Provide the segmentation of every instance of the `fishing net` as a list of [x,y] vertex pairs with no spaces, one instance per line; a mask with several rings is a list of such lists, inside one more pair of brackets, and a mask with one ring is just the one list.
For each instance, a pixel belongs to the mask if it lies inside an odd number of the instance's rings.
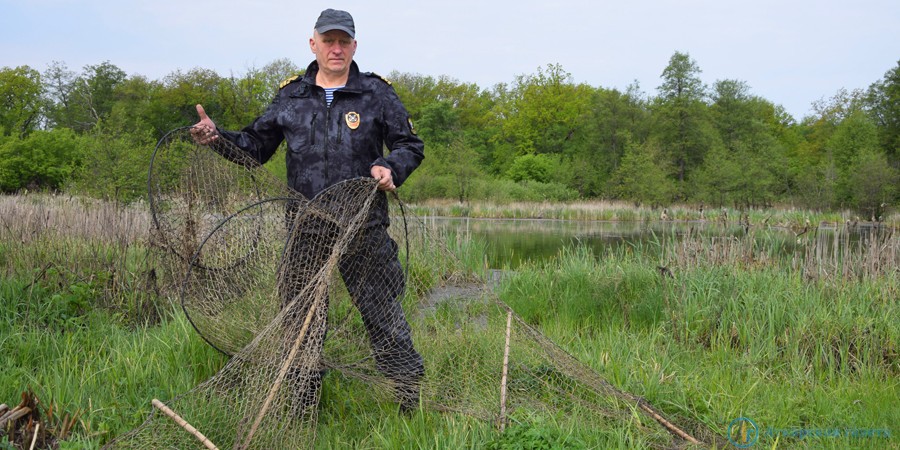
[[[167,134],[155,152],[149,180],[156,240],[184,272],[180,296],[186,315],[205,341],[232,357],[218,373],[195,388],[165,402],[153,402],[157,408],[141,426],[109,443],[107,448],[194,448],[277,449],[315,446],[319,405],[324,374],[330,370],[365,384],[366,401],[395,405],[400,412],[420,409],[474,417],[502,427],[508,422],[544,414],[572,427],[597,427],[627,421],[640,429],[655,446],[670,447],[694,440],[641,399],[614,387],[526,323],[492,293],[489,282],[464,269],[443,239],[414,218],[396,215],[389,229],[386,214],[402,206],[377,190],[373,179],[353,179],[335,185],[307,200],[221,138],[212,147],[194,144],[186,128]],[[690,430],[709,436],[698,424]]]

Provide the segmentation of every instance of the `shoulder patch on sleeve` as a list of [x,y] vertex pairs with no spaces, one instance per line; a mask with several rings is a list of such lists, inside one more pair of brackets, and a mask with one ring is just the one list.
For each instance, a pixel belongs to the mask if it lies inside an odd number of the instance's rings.
[[380,79],[390,86],[392,85],[392,82],[388,79],[383,76],[373,72],[366,72],[366,75]]
[[279,89],[282,89],[289,84],[301,78],[303,74],[297,74],[281,82],[280,86],[279,84]]

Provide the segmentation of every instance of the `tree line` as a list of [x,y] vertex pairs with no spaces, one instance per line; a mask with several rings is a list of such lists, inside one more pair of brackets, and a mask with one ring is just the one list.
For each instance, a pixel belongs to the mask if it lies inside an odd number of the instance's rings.
[[[426,143],[426,161],[400,191],[410,202],[431,198],[506,201],[567,201],[579,199],[620,199],[656,206],[677,202],[702,202],[710,206],[756,207],[786,202],[815,209],[850,208],[876,218],[900,199],[900,61],[865,90],[841,90],[812,104],[812,114],[797,120],[773,102],[753,94],[748,83],[732,78],[703,83],[700,66],[687,53],[675,52],[662,72],[656,90],[649,95],[635,82],[623,91],[579,83],[557,63],[515,77],[513,81],[485,88],[446,76],[437,77],[395,72],[387,75],[411,114],[417,131]],[[290,61],[283,59],[237,74],[222,75],[202,68],[173,72],[158,81],[127,73],[108,61],[75,72],[60,62],[51,63],[43,73],[27,66],[0,68],[0,191],[60,190],[127,201],[143,197],[149,157],[157,140],[167,131],[196,122],[195,104],[200,102],[223,128],[238,129],[250,123],[268,104],[283,80],[302,71]],[[271,170],[284,171],[284,160],[274,157]]]

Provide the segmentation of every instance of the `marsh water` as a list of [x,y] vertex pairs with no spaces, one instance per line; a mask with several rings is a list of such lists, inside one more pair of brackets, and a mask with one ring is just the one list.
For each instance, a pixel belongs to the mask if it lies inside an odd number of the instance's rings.
[[[670,239],[679,239],[688,234],[698,234],[724,236],[742,236],[745,231],[737,224],[724,226],[720,223],[707,221],[659,221],[647,222],[579,221],[532,219],[487,219],[426,217],[422,218],[428,226],[445,232],[459,234],[483,243],[486,248],[486,259],[490,269],[515,268],[528,261],[539,262],[555,257],[563,249],[583,245],[597,255],[626,246],[640,246],[643,251],[652,251]],[[781,240],[785,251],[791,251],[796,240],[794,230],[771,227],[764,232],[769,238]],[[821,238],[832,236],[839,228],[824,225],[813,231]],[[858,239],[858,230],[852,239]]]
[[515,268],[528,261],[538,262],[555,257],[563,249],[582,245],[590,248],[595,255],[600,255],[609,250],[615,250],[623,246],[647,245],[652,247],[669,239],[676,239],[684,234],[697,232],[723,234],[740,233],[740,227],[728,228],[705,222],[644,222],[578,221],[535,219],[483,219],[430,217],[425,219],[427,225],[448,233],[460,234],[483,243],[486,248],[486,261],[491,268]]

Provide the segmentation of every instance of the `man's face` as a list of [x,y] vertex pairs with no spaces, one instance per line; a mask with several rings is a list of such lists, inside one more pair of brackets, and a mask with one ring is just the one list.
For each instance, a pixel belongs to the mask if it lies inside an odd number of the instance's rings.
[[351,38],[346,32],[338,30],[332,30],[321,34],[315,31],[310,41],[310,48],[315,55],[321,71],[327,72],[333,75],[342,75],[349,71],[350,64],[357,48],[357,44],[356,40]]

